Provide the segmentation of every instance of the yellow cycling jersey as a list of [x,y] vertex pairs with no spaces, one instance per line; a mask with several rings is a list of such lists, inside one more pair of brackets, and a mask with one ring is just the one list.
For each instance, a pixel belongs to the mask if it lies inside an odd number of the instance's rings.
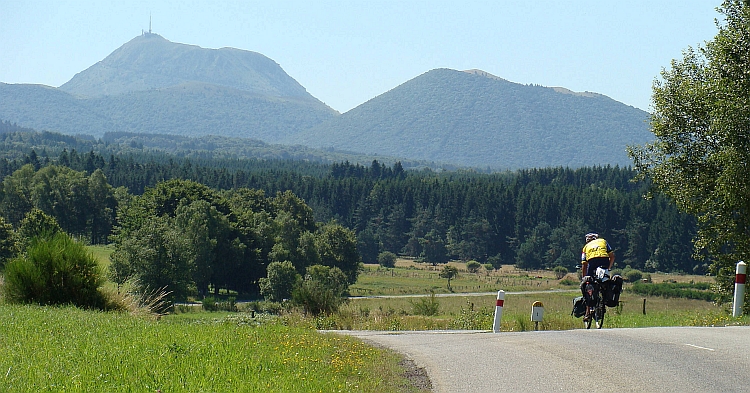
[[582,261],[588,261],[594,258],[604,257],[608,257],[612,250],[606,240],[600,238],[593,240],[588,243],[583,247],[582,256]]

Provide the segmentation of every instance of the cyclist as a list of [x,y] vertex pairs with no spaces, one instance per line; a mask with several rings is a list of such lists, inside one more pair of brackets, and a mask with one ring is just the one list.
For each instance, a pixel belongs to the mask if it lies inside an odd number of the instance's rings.
[[582,272],[583,276],[589,276],[593,277],[596,273],[596,269],[599,267],[611,269],[614,264],[615,258],[614,252],[611,247],[605,239],[599,237],[598,233],[589,233],[585,235],[586,244],[583,248],[581,257],[582,265]]
[[[613,267],[615,259],[615,254],[611,247],[605,239],[599,237],[598,233],[589,233],[585,235],[586,244],[583,248],[581,257],[582,263],[582,270],[583,280],[581,284],[581,292],[585,299],[589,299],[590,295],[586,284],[591,278],[595,276],[597,268],[601,267],[609,269]],[[590,308],[587,301],[587,308],[584,320],[590,319]]]

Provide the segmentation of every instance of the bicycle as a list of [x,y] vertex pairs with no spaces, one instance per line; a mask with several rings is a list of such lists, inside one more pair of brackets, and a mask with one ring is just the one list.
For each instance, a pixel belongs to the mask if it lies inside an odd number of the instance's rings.
[[584,279],[582,286],[588,296],[586,299],[588,311],[584,318],[584,324],[586,329],[590,329],[593,321],[597,329],[601,329],[604,324],[604,320],[606,312],[606,303],[604,297],[609,279],[609,270],[601,268],[597,268],[595,277],[588,277]]

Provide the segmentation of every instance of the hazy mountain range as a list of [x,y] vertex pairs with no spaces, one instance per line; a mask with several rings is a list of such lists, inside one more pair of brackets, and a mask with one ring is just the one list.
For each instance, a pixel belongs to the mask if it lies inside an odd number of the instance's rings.
[[29,128],[100,137],[106,132],[121,132],[191,136],[211,135],[257,139],[268,143],[299,144],[307,146],[487,168],[505,169],[554,166],[629,165],[625,145],[645,143],[651,139],[647,124],[648,113],[595,93],[575,93],[565,89],[517,84],[478,70],[462,71],[438,69],[427,72],[343,114],[338,113],[311,95],[274,61],[258,53],[231,48],[209,49],[171,42],[156,34],[144,34],[133,39],[58,88],[39,85],[0,83],[0,118]]

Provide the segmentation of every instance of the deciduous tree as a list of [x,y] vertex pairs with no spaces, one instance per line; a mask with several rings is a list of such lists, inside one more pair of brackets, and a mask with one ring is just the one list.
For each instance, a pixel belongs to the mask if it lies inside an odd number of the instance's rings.
[[705,251],[713,261],[712,271],[718,274],[718,279],[725,294],[730,294],[735,262],[750,259],[750,184],[747,180],[750,172],[750,129],[748,123],[750,116],[750,4],[744,0],[726,0],[718,9],[723,16],[717,20],[718,34],[704,46],[685,50],[682,59],[672,61],[670,69],[664,69],[653,87],[653,114],[650,127],[656,138],[653,143],[631,148],[630,153],[639,172],[652,180],[657,189],[672,198],[681,209],[698,217],[699,229],[696,239],[696,251],[700,254]]

